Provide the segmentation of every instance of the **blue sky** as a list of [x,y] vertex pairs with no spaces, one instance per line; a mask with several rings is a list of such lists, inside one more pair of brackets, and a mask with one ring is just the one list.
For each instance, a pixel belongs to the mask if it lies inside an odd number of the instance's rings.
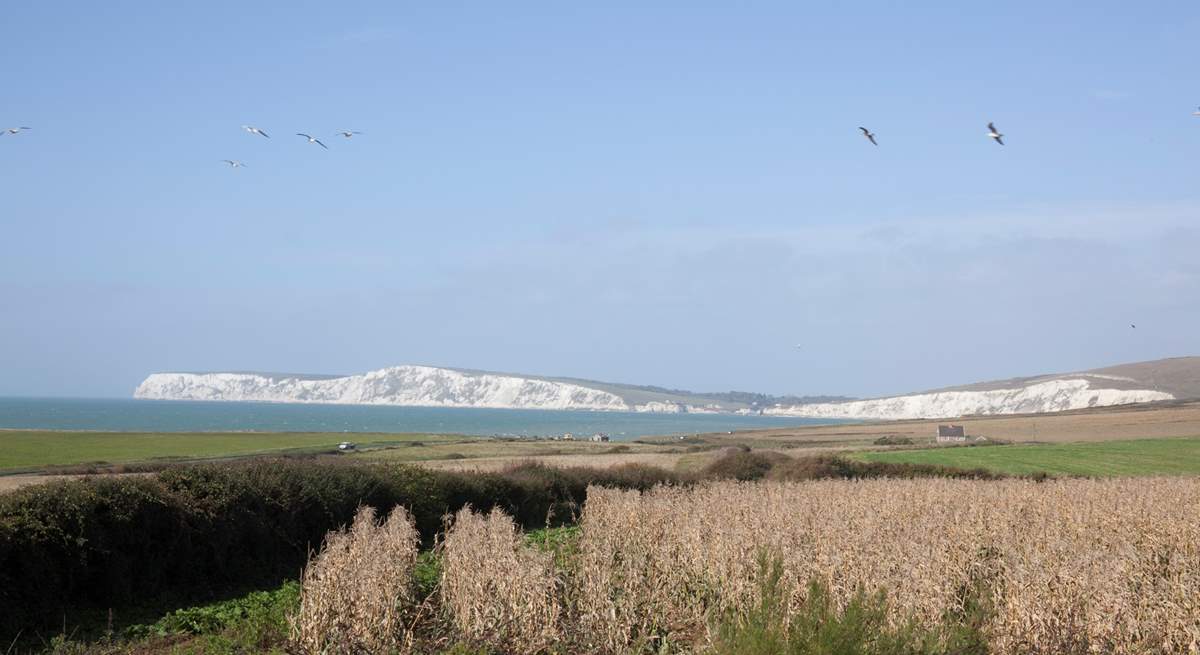
[[[0,125],[35,128],[0,141],[0,395],[125,396],[150,371],[226,369],[349,373],[405,362],[584,377],[708,390],[877,395],[979,380],[1194,353],[1200,326],[1200,116],[1196,48],[1200,8],[1195,2],[1127,3],[855,3],[426,3],[81,3],[47,2],[8,6],[0,30]],[[989,141],[988,120],[1007,134],[1004,148]],[[318,135],[331,149],[305,143],[295,132]],[[878,134],[878,149],[857,133],[861,124]],[[271,140],[244,133],[243,123],[267,129]],[[344,128],[364,132],[350,141],[333,135]]]

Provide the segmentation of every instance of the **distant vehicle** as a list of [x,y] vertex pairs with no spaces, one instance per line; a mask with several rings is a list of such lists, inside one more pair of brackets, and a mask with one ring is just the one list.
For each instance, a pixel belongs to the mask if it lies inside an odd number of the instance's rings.
[[340,442],[337,447],[338,451],[344,452],[353,451],[357,449],[357,445],[352,442]]

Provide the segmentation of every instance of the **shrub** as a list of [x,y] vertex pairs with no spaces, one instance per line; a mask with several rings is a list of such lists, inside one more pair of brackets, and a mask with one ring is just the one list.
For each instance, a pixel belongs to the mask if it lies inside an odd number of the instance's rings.
[[885,435],[874,440],[872,444],[881,446],[902,445],[911,445],[914,443],[912,439],[906,436],[894,435]]
[[860,461],[832,455],[821,455],[782,461],[772,468],[768,477],[773,480],[786,481],[797,481],[821,479],[922,478],[950,478],[992,480],[1008,478],[1007,475],[982,469],[966,469],[924,464]]
[[777,463],[790,459],[785,456],[774,453],[770,455],[762,453],[743,451],[735,451],[715,460],[706,466],[703,471],[706,477],[717,479],[732,479],[740,481],[750,481],[762,479],[770,472]]
[[710,479],[728,479],[742,481],[766,479],[782,481],[797,481],[822,479],[915,478],[936,477],[995,480],[1009,476],[982,469],[960,469],[942,466],[922,464],[858,461],[834,455],[819,455],[793,458],[777,452],[747,452],[735,450],[709,464],[703,471],[703,477]]

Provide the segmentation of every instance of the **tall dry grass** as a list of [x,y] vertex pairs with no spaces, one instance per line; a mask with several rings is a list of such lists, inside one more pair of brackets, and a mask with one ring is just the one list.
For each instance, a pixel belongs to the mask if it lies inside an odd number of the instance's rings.
[[1142,479],[1111,481],[1076,480],[1046,483],[1023,481],[888,480],[750,484],[718,483],[690,489],[662,488],[648,494],[592,489],[584,512],[576,575],[578,632],[590,650],[613,653],[664,643],[703,645],[710,642],[713,615],[747,610],[756,601],[760,572],[756,558],[763,547],[782,560],[786,611],[793,612],[803,603],[811,580],[826,586],[838,603],[847,603],[857,591],[887,590],[893,625],[911,617],[930,627],[949,616],[966,614],[981,602],[991,609],[982,628],[995,653],[1194,653],[1200,651],[1200,479]]
[[[802,621],[828,602],[838,612],[882,589],[888,598],[878,606],[889,629],[907,630],[914,621],[923,636],[944,640],[941,648],[919,652],[966,652],[947,640],[983,638],[995,655],[1115,653],[1125,655],[1200,654],[1200,478],[1038,481],[937,479],[736,483],[723,481],[686,488],[660,487],[645,493],[589,488],[578,537],[556,556],[529,546],[508,515],[459,512],[439,549],[442,570],[439,590],[431,597],[442,609],[422,616],[440,645],[460,641],[495,653],[569,652],[599,654],[704,652],[729,641],[729,618],[752,614],[769,586],[775,599],[769,614]],[[375,526],[370,514],[361,514],[349,533],[336,533],[306,575],[296,642],[301,652],[391,652],[405,635],[396,618],[405,604],[416,539],[410,527]],[[780,565],[764,567],[764,552]]]
[[419,536],[407,511],[402,507],[394,507],[386,521],[379,523],[373,508],[365,507],[358,510],[350,529],[330,532],[322,550],[310,563],[302,575],[300,608],[290,619],[292,651],[306,654],[352,654],[393,652],[402,647],[405,635],[404,618],[413,604],[413,570],[418,550]]
[[457,632],[468,642],[502,653],[540,653],[551,649],[562,637],[563,602],[561,581],[555,571],[552,555],[525,547],[522,535],[512,520],[500,510],[494,510],[485,516],[466,508],[458,512],[442,545],[443,573],[440,590],[443,607]]

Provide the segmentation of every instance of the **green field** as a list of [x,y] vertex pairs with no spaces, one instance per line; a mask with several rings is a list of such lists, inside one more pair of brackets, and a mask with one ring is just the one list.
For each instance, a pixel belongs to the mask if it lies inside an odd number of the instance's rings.
[[1060,475],[1115,476],[1200,474],[1200,437],[1154,439],[1048,444],[1033,444],[939,448],[856,453],[854,457],[870,461],[918,463],[964,468],[983,468],[1004,473],[1019,474],[1047,473]]
[[13,472],[51,467],[98,463],[119,464],[160,460],[188,460],[270,454],[318,452],[333,450],[339,442],[349,440],[363,446],[376,447],[401,446],[418,442],[425,444],[463,441],[468,438],[449,435],[402,434],[293,433],[154,433],[23,431],[0,431],[0,472]]

